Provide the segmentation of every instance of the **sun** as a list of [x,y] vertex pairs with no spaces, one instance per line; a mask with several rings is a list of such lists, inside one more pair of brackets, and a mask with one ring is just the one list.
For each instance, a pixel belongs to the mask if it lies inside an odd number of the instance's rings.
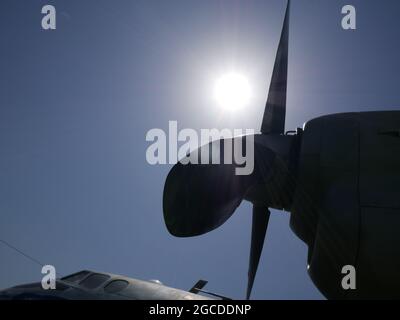
[[245,76],[235,72],[231,72],[226,74],[222,76],[216,81],[214,91],[215,98],[220,107],[225,110],[234,111],[241,109],[247,105],[250,99],[251,93],[250,86],[248,81]]

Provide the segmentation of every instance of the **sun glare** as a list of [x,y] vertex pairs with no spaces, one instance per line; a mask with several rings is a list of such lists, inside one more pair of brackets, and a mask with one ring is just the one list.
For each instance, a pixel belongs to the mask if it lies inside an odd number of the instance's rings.
[[220,77],[216,82],[214,90],[215,97],[220,107],[226,110],[233,111],[244,108],[250,99],[250,88],[248,80],[242,75],[237,73],[229,73]]

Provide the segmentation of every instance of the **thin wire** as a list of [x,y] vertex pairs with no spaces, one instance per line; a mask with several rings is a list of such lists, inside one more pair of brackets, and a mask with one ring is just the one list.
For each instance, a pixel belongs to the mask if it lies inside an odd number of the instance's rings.
[[25,253],[21,250],[12,245],[6,241],[1,239],[0,240],[1,244],[2,243],[13,250],[22,255],[33,262],[41,266],[44,266],[44,264],[40,262],[40,261],[33,257]]

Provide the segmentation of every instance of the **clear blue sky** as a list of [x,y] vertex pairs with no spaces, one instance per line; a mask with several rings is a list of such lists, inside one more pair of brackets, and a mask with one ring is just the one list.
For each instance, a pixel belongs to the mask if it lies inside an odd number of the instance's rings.
[[[177,120],[180,128],[250,128],[259,129],[283,18],[286,1],[278,0],[102,1],[53,0],[40,1],[2,0],[0,6],[0,237],[47,264],[55,264],[59,276],[82,269],[94,269],[144,279],[159,279],[169,286],[188,289],[201,277],[210,280],[208,289],[235,298],[244,298],[246,285],[251,223],[250,205],[244,202],[231,219],[220,229],[198,238],[180,239],[171,237],[165,228],[162,215],[162,195],[164,180],[171,166],[149,166],[145,157],[147,131],[153,128],[168,128],[168,120]],[[338,112],[400,109],[399,77],[400,71],[399,20],[400,3],[396,0],[372,1],[350,0],[297,0],[292,3],[289,66],[288,103],[286,130],[292,129],[319,115]],[[314,287],[306,272],[307,247],[294,236],[288,226],[289,214],[273,211],[253,295],[257,299],[321,299],[321,295]],[[253,90],[253,99],[246,111],[235,115],[221,115],[211,94],[215,78],[232,68],[247,75]],[[0,287],[41,280],[40,267],[0,243]],[[357,8],[357,31],[343,31],[340,26],[342,5],[351,3]],[[57,30],[44,32],[41,27],[41,6],[52,3],[57,9]]]

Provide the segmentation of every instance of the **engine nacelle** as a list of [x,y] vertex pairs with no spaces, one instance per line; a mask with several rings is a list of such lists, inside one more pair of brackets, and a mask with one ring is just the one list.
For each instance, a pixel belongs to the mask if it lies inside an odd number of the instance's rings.
[[[396,111],[335,114],[321,117],[307,122],[304,127],[296,177],[296,186],[291,211],[291,228],[308,246],[308,272],[314,283],[325,296],[332,299],[400,298],[400,112]],[[342,268],[346,265],[353,265],[356,271],[356,290],[345,290],[342,286]]]

